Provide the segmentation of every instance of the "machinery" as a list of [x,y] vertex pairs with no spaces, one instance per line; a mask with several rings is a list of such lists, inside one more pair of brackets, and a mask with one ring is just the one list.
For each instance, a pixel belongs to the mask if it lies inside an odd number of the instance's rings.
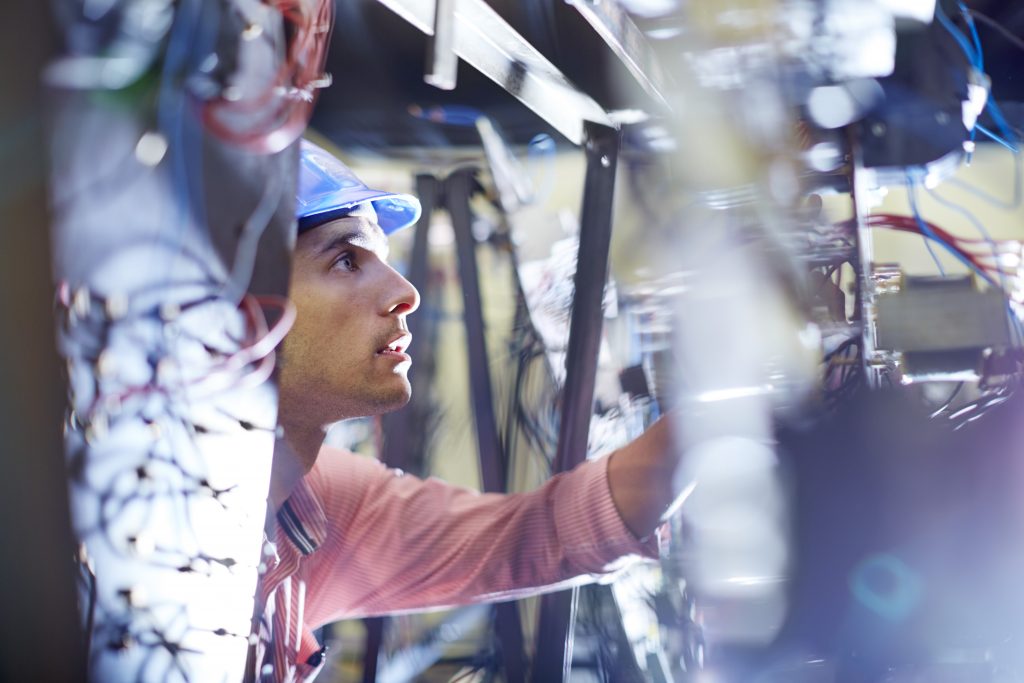
[[[381,455],[390,464],[425,473],[430,457],[431,394],[443,301],[429,252],[442,223],[451,224],[459,286],[481,488],[508,492],[621,445],[666,412],[679,428],[689,497],[667,525],[661,564],[631,569],[612,584],[554,593],[526,606],[456,612],[449,624],[482,624],[485,636],[454,671],[438,668],[444,624],[402,647],[388,646],[384,622],[367,623],[362,680],[805,682],[1013,681],[1024,674],[1016,583],[1023,566],[1015,448],[1024,339],[1024,233],[1020,232],[1022,106],[998,97],[1002,70],[989,41],[1015,39],[971,2],[875,0],[570,0],[563,6],[471,0],[260,1],[58,0],[51,15],[62,46],[41,71],[49,95],[56,331],[69,389],[64,438],[89,675],[95,680],[230,680],[245,662],[255,585],[268,547],[261,533],[275,427],[274,351],[294,317],[287,294],[297,142],[309,126],[344,151],[386,153],[416,170],[415,189],[425,207],[404,270],[424,294],[413,405],[389,419]],[[582,190],[578,215],[538,221],[548,188],[566,184],[566,167]],[[507,334],[488,319],[493,273],[512,304]],[[885,253],[894,235],[920,238],[935,264]],[[964,177],[965,167],[1000,167],[1000,190]],[[511,349],[496,380],[495,347]],[[406,80],[388,80],[389,54]],[[396,118],[373,119],[383,101]]]

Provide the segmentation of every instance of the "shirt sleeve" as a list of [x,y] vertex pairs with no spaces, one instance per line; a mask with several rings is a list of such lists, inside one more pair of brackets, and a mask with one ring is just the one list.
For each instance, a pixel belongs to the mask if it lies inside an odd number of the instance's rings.
[[657,557],[657,541],[653,538],[638,540],[624,524],[612,500],[607,479],[607,458],[587,462],[568,473],[557,475],[533,492],[513,494],[483,494],[432,479],[424,480],[387,468],[374,460],[326,447],[308,481],[323,502],[328,534],[322,547],[310,558],[309,588],[315,597],[308,607],[309,623],[317,625],[344,618],[511,599],[592,580],[635,559]]

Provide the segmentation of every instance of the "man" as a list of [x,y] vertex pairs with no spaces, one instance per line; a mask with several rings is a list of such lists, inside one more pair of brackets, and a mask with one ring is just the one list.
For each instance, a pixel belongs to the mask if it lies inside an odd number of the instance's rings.
[[324,660],[312,629],[338,619],[520,597],[608,572],[616,560],[629,555],[654,556],[656,548],[653,532],[676,497],[673,482],[677,462],[664,421],[656,424],[637,440],[604,459],[589,462],[527,494],[480,494],[432,480],[422,481],[360,457],[323,446],[325,426],[342,419],[381,414],[402,407],[410,398],[407,318],[420,305],[417,290],[387,263],[387,235],[416,221],[420,210],[416,198],[369,189],[328,152],[302,141],[297,230],[290,295],[297,308],[297,319],[284,344],[280,377],[279,422],[284,431],[275,451],[270,502],[274,511],[258,597],[257,642],[251,654],[249,674],[268,681],[309,680]]

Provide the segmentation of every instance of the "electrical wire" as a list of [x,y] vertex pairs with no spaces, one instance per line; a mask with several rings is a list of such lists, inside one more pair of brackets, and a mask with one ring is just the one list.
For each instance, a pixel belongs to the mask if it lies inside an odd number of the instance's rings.
[[[981,41],[971,12],[963,2],[958,2],[958,7],[970,31],[974,45],[976,57],[976,66],[979,72],[984,73],[984,56]],[[1018,139],[1006,120],[997,101],[991,97],[991,92],[987,104],[987,110],[1007,140],[1017,143]],[[985,128],[975,124],[979,131],[1007,147],[1016,154],[1017,150],[1012,145],[994,135]]]
[[961,381],[957,383],[954,389],[948,397],[939,408],[935,409],[930,415],[933,419],[938,417],[948,410],[962,390],[965,383]]
[[[908,186],[907,188],[908,198],[912,214],[924,238],[924,242],[927,249],[941,276],[945,276],[945,270],[937,255],[933,249],[929,240],[933,240],[941,242],[930,230],[921,217],[916,202],[916,185],[914,181],[910,179],[908,174]],[[976,265],[968,261],[968,267],[977,270]]]
[[[245,222],[237,244],[231,272],[226,280],[221,297],[233,302],[241,302],[252,280],[261,237],[269,226],[281,201],[283,184],[280,173],[275,168],[265,186],[264,191],[257,205]],[[287,198],[291,198],[290,192]]]
[[1014,159],[1013,195],[1009,201],[1002,200],[990,194],[980,187],[967,183],[955,177],[947,180],[945,184],[955,187],[967,192],[1000,209],[1013,210],[1021,206],[1024,201],[1024,172],[1021,154],[1015,154]]
[[480,110],[472,107],[461,105],[433,105],[425,108],[419,105],[414,104],[409,106],[407,110],[410,115],[416,118],[434,123],[459,127],[467,127],[472,128],[476,126],[478,120],[484,116]]
[[967,12],[972,18],[999,32],[1008,42],[1024,51],[1024,39],[1011,32],[995,20],[980,11],[973,9],[968,9]]
[[[969,268],[991,284],[995,266],[986,266],[981,263],[980,256],[971,251],[974,245],[983,244],[988,245],[988,241],[964,238],[955,238],[942,228],[922,219],[919,223],[917,218],[910,216],[904,216],[893,214],[875,214],[868,217],[868,225],[875,228],[885,228],[910,233],[930,235],[929,239],[938,243],[952,253],[956,254],[957,259],[969,264]],[[923,224],[927,232],[923,234],[921,228]]]
[[[972,13],[962,2],[958,3],[958,7],[967,24],[973,40],[973,46],[966,36],[953,23],[943,10],[941,1],[935,3],[935,16],[944,29],[951,35],[958,44],[972,67],[979,73],[984,73],[984,59],[982,45],[974,23]],[[1003,137],[994,136],[990,131],[976,123],[974,127],[984,134],[988,135],[1008,148],[1014,149],[1002,138],[1011,142],[1017,142],[1017,138],[994,98],[989,94],[986,109],[1000,131]],[[972,141],[974,131],[972,127]]]
[[[203,388],[194,399],[230,389],[259,385],[271,375],[275,364],[275,350],[292,326],[296,316],[295,305],[283,297],[246,295],[238,306],[246,325],[246,336],[238,350],[218,360],[205,369],[204,374],[179,386],[165,386],[159,383],[155,371],[153,381],[144,385],[132,386],[114,394],[98,392],[86,416],[89,420],[107,405],[118,404],[142,395]],[[57,291],[58,301],[70,315],[73,304],[70,287],[60,285]],[[272,327],[268,326],[262,306],[277,307],[281,312],[280,318]],[[198,300],[179,307],[184,311],[217,299],[212,297]],[[148,315],[160,317],[159,311],[153,311]],[[218,384],[211,385],[211,380],[221,378]],[[253,370],[243,373],[252,364]],[[212,351],[212,347],[206,346],[207,351]],[[98,353],[94,360],[98,361]]]
[[[991,248],[991,257],[995,267],[989,270],[994,272],[999,281],[999,287],[1005,292],[1010,293],[1010,285],[1006,280],[1006,276],[1011,274],[1001,267],[999,261],[999,246],[982,223],[972,212],[965,208],[945,199],[932,189],[925,188],[930,197],[939,204],[958,213],[970,222]],[[1007,301],[1008,310],[1017,338],[1018,343],[1024,341],[1024,323],[1012,308],[1012,303]]]
[[[273,154],[282,151],[298,139],[308,124],[319,89],[328,86],[331,80],[324,72],[328,47],[333,26],[333,2],[329,0],[273,0],[267,4],[279,11],[291,28],[284,61],[268,86],[251,98],[230,98],[225,89],[202,105],[201,114],[205,127],[220,138],[254,153]],[[239,121],[253,121],[243,128]]]
[[1004,385],[988,391],[983,391],[980,397],[963,405],[948,415],[948,420],[953,426],[953,431],[958,431],[964,428],[980,419],[993,409],[1006,402],[1015,394],[1015,385]]
[[935,16],[944,29],[951,35],[958,44],[972,66],[983,73],[983,59],[980,50],[976,52],[966,37],[953,23],[942,7],[942,0],[935,2]]
[[1019,149],[998,135],[979,123],[975,123],[974,128],[985,135],[989,138],[1007,149],[1014,154],[1019,154]]
[[[979,34],[978,33],[975,24],[967,7],[963,2],[958,2],[958,8],[967,25],[972,38],[977,58],[977,64],[979,71],[984,72],[984,56]],[[942,0],[940,0],[935,4],[938,6]]]
[[825,357],[824,399],[826,408],[834,409],[845,399],[852,395],[861,384],[862,375],[860,359],[862,341],[859,336],[853,336],[843,342]]
[[[1017,345],[1024,340],[1024,324],[1014,310],[1006,276],[1017,274],[1012,270],[1008,270],[999,264],[998,245],[979,223],[977,223],[985,239],[958,238],[941,228],[922,219],[919,214],[911,217],[888,214],[877,214],[868,217],[868,226],[879,227],[920,234],[940,245],[990,285],[1000,291],[1007,300],[1007,312]],[[977,253],[971,250],[980,245],[987,247],[985,253]],[[987,264],[982,261],[989,257],[993,263]],[[976,221],[973,216],[967,216],[969,220]],[[912,204],[912,208],[916,208],[916,204]]]
[[1003,136],[1008,140],[1012,142],[1019,142],[1019,138],[1007,121],[997,101],[990,95],[987,102],[986,112],[988,112],[999,128]]

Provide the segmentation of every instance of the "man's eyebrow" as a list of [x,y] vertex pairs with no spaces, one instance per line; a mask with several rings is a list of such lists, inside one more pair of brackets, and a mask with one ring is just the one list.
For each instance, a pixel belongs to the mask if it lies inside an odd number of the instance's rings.
[[344,232],[329,239],[319,247],[316,252],[318,257],[327,255],[344,247],[353,246],[372,251],[383,259],[387,258],[389,250],[386,239],[376,239],[363,229],[352,229]]

